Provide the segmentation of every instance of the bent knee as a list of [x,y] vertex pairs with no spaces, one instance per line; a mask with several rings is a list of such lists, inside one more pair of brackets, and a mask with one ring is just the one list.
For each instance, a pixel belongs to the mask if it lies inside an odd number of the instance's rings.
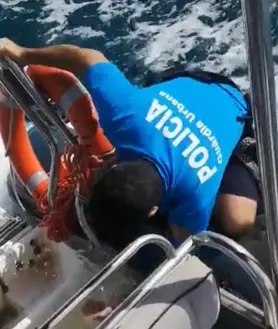
[[220,226],[223,233],[233,238],[239,238],[248,233],[254,225],[256,217],[257,207],[257,202],[251,199],[244,197],[228,194],[221,194],[217,197],[213,213],[215,217],[217,222],[217,226]]

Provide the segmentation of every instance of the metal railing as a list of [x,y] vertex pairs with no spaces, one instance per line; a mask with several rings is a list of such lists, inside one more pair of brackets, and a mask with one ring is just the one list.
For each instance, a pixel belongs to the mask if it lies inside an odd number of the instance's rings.
[[75,208],[77,216],[80,226],[90,242],[91,242],[93,247],[100,247],[101,245],[95,234],[91,228],[88,223],[85,215],[84,206],[87,201],[82,196],[77,193],[77,195],[75,197]]
[[15,64],[13,66],[18,69],[15,74],[11,69],[11,63],[13,62],[6,60],[8,61],[0,61],[0,83],[5,90],[8,96],[12,98],[16,103],[26,114],[33,122],[36,126],[46,141],[49,146],[51,155],[51,159],[50,178],[48,188],[48,192],[47,196],[49,204],[52,205],[53,200],[55,195],[57,183],[57,171],[58,151],[58,147],[57,143],[55,139],[51,133],[50,128],[47,124],[43,119],[40,113],[40,108],[37,107],[37,104],[29,93],[25,88],[23,84],[24,82],[20,81],[18,77],[18,71],[25,75]]
[[0,230],[0,246],[4,245],[8,241],[16,236],[25,229],[27,225],[25,220],[21,218],[17,217],[14,217],[10,215],[1,207],[0,208],[0,219],[1,223]]
[[81,289],[71,298],[49,319],[43,325],[38,328],[41,329],[47,329],[54,328],[70,313],[91,293],[101,285],[105,279],[106,279],[112,274],[119,269],[133,256],[143,247],[149,244],[154,244],[160,247],[164,251],[166,256],[169,260],[176,259],[176,250],[169,241],[161,236],[153,234],[149,234],[141,237],[131,244],[111,261]]
[[76,138],[64,123],[62,120],[52,108],[45,100],[37,90],[34,85],[32,81],[24,71],[19,68],[17,64],[11,61],[8,57],[0,62],[4,69],[8,69],[16,78],[21,86],[21,88],[26,91],[33,101],[36,108],[42,112],[50,121],[54,125],[55,125],[64,137],[66,141],[70,144],[76,144]]
[[263,328],[265,328],[265,319],[264,312],[260,309],[257,307],[227,291],[224,289],[220,288],[221,305],[234,314],[236,314],[257,326]]
[[244,19],[249,69],[251,84],[252,105],[255,125],[259,163],[262,180],[263,196],[264,200],[269,248],[273,280],[275,285],[278,289],[278,188],[278,178],[277,174],[278,162],[278,116],[276,108],[275,82],[274,75],[274,68],[272,48],[270,22],[269,1],[261,0],[242,0],[242,8]]
[[[107,265],[49,319],[39,329],[47,329],[56,328],[63,320],[68,315],[77,307],[94,291],[99,288],[103,281],[120,268],[142,247],[148,244],[157,244],[164,250],[168,259],[146,280],[127,297],[112,313],[112,314],[99,325],[98,329],[111,329],[117,327],[124,320],[126,315],[144,299],[166,275],[178,265],[185,257],[198,248],[202,246],[207,246],[218,250],[239,264],[239,265],[247,274],[257,287],[263,302],[263,312],[243,301],[237,311],[241,316],[252,315],[249,320],[255,322],[259,325],[263,324],[269,328],[278,328],[276,302],[276,293],[273,285],[254,257],[241,246],[231,240],[219,234],[210,232],[204,232],[188,239],[176,251],[173,247],[167,240],[160,236],[154,235],[148,235],[140,237],[115,258]],[[222,301],[227,302],[230,294],[226,292],[226,299],[222,297]],[[233,311],[236,310],[229,308]]]
[[192,238],[196,245],[203,246],[207,246],[220,251],[228,257],[234,260],[240,266],[253,282],[257,288],[262,299],[265,322],[266,327],[278,328],[277,311],[277,297],[275,288],[270,279],[264,271],[258,261],[242,246],[230,239],[222,235],[212,232],[203,232]]

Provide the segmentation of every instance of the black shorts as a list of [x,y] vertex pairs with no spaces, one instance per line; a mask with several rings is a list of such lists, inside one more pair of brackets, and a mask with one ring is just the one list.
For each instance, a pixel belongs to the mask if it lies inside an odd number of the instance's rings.
[[236,156],[232,156],[229,162],[223,177],[219,191],[219,194],[228,194],[235,195],[248,198],[257,202],[257,213],[258,215],[263,213],[263,205],[262,198],[260,190],[258,183],[252,174],[249,170]]

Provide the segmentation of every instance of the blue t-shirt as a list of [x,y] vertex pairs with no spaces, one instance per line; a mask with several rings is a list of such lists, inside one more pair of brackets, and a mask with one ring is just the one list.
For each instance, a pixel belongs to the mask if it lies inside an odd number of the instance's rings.
[[205,84],[190,78],[179,78],[146,88],[141,88],[132,85],[120,70],[113,63],[99,63],[88,68],[85,77],[85,84],[93,99],[99,115],[100,124],[109,140],[117,149],[120,159],[127,160],[145,157],[152,161],[161,175],[165,185],[165,194],[161,204],[163,210],[168,214],[169,222],[185,229],[192,235],[206,229],[225,168],[233,150],[238,142],[243,131],[243,125],[236,118],[245,114],[246,104],[241,93],[234,88],[226,85]]

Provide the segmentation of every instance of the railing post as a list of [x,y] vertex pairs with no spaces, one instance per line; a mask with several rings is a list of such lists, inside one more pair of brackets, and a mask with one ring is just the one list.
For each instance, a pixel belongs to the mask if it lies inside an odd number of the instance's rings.
[[268,237],[269,249],[273,280],[277,291],[278,285],[278,179],[277,175],[278,165],[278,117],[276,109],[275,84],[271,37],[270,22],[269,1],[261,0],[242,0],[242,9],[244,19],[248,60],[249,72],[251,83],[252,106],[254,119],[258,149],[258,156],[262,180],[262,184]]

